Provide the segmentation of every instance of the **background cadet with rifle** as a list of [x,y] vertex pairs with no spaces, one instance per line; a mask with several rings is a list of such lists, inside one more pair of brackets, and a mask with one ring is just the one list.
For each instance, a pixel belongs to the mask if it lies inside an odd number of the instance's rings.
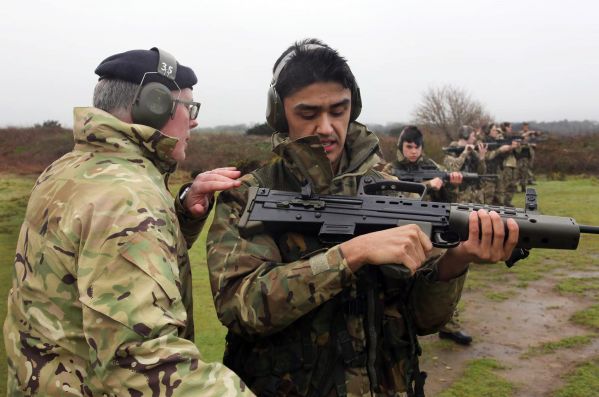
[[[422,132],[415,126],[407,126],[401,133],[398,140],[397,149],[397,156],[396,160],[390,163],[385,167],[384,171],[396,176],[401,180],[407,179],[400,174],[423,170],[441,170],[443,168],[423,153],[424,139]],[[454,202],[457,200],[457,192],[459,188],[463,184],[462,175],[458,170],[450,170],[450,179],[447,184],[442,179],[437,177],[429,180],[422,181],[427,187],[427,198],[433,201]],[[467,345],[472,342],[472,337],[464,332],[459,321],[459,313],[456,307],[451,317],[446,324],[439,329],[439,337],[452,340],[460,344]]]
[[[423,151],[424,139],[421,131],[415,126],[409,126],[404,128],[399,137],[397,145],[396,159],[385,166],[383,171],[396,176],[401,172],[408,173],[414,171],[427,170],[444,171],[442,167],[425,155]],[[445,181],[442,178],[437,177],[423,182],[427,187],[427,197],[433,201],[439,201],[448,202],[452,201],[450,196],[451,194]],[[448,183],[455,186],[462,184],[462,174],[458,172],[450,172]]]
[[[487,145],[482,142],[477,142],[475,129],[466,125],[460,127],[458,131],[458,141],[454,141],[449,144],[447,149],[456,148],[463,148],[462,153],[457,153],[450,150],[445,150],[444,164],[447,170],[451,172],[466,172],[477,173],[481,175],[486,173],[486,165],[484,160],[487,150]],[[485,203],[481,180],[472,183],[463,183],[457,187],[457,197],[451,202],[460,202]]]
[[534,162],[536,143],[533,142],[534,138],[539,136],[541,132],[535,131],[531,131],[529,128],[529,123],[525,122],[522,126],[522,130],[517,133],[522,140],[520,150],[516,151],[516,156],[518,167],[518,181],[522,192],[526,192],[526,185],[534,185],[534,177],[532,169],[534,164]]
[[[485,259],[495,261],[509,257],[517,241],[518,225],[508,221],[509,237],[505,243],[504,224],[497,213],[473,212],[470,218],[470,239],[447,252],[432,252],[431,240],[414,224],[361,235],[339,244],[327,243],[314,234],[288,231],[241,236],[238,224],[248,202],[249,188],[258,186],[300,192],[304,184],[309,183],[314,193],[355,196],[361,178],[393,178],[374,170],[380,150],[377,137],[356,120],[362,107],[359,88],[345,60],[334,50],[316,39],[308,39],[290,46],[275,63],[268,96],[267,121],[277,131],[273,136],[273,150],[278,156],[275,161],[241,178],[243,186],[219,195],[214,220],[207,239],[209,271],[216,309],[220,320],[228,329],[224,362],[238,373],[255,393],[266,396],[396,396],[405,391],[412,396],[423,396],[424,376],[418,366],[419,345],[415,336],[435,332],[450,316],[459,299],[468,263]],[[414,276],[406,278],[384,278],[378,266],[383,264],[404,264]]]
[[483,129],[485,136],[484,143],[488,144],[488,150],[486,156],[486,163],[487,173],[500,175],[498,179],[494,181],[485,181],[483,184],[485,203],[495,205],[504,205],[506,196],[504,178],[502,177],[503,173],[505,160],[519,144],[515,141],[505,141],[503,136],[498,129],[495,123],[488,123]]
[[517,136],[512,134],[512,127],[510,122],[504,122],[500,124],[503,137],[508,140],[513,138],[515,143],[513,148],[504,159],[503,164],[503,171],[501,175],[504,186],[504,190],[503,205],[508,206],[513,206],[512,201],[514,195],[517,189],[518,173],[516,154],[521,148],[520,141]]

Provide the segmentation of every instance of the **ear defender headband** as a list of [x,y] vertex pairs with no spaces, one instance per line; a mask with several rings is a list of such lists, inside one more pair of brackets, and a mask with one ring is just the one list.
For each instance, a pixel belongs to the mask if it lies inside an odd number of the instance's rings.
[[[277,82],[281,72],[289,62],[297,54],[295,49],[287,54],[279,63],[275,69],[267,95],[267,101],[266,116],[267,124],[276,131],[281,132],[288,132],[288,124],[285,116],[283,100],[279,95],[276,89]],[[351,93],[351,105],[350,122],[356,121],[361,111],[362,105],[360,90],[356,82]],[[321,48],[329,50],[331,48],[317,44],[306,44],[300,47],[306,50],[315,50]]]
[[134,123],[146,125],[159,130],[167,123],[168,119],[173,117],[176,106],[176,102],[172,98],[171,90],[165,85],[157,82],[151,82],[144,85],[144,81],[147,75],[152,74],[158,74],[172,81],[178,89],[180,94],[181,90],[175,80],[177,71],[177,60],[169,53],[160,49],[156,48],[159,54],[157,68],[157,72],[146,72],[143,77],[136,92],[135,98],[131,110],[132,119]]

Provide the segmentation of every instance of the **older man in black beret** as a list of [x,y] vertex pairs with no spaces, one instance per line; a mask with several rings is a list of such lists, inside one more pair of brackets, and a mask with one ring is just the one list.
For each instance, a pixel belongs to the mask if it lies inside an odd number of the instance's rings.
[[193,100],[192,89],[197,80],[191,69],[178,63],[170,54],[155,48],[121,53],[105,59],[95,71],[100,77],[94,92],[94,107],[75,108],[74,149],[53,163],[39,178],[32,192],[18,242],[4,334],[8,360],[8,395],[81,396],[218,396],[252,395],[236,375],[221,364],[203,363],[193,340],[191,273],[187,250],[196,239],[211,204],[213,192],[238,186],[239,172],[232,168],[216,169],[199,175],[179,191],[174,201],[167,188],[166,179],[184,158],[189,131],[195,127],[199,104]]

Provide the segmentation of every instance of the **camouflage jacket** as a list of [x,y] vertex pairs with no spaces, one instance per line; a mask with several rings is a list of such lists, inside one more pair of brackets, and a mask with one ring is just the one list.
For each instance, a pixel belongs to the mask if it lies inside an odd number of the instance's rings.
[[237,376],[221,364],[204,364],[193,341],[191,274],[187,250],[197,235],[203,221],[184,218],[181,203],[174,204],[166,185],[166,178],[176,165],[170,154],[177,140],[146,126],[125,123],[96,108],[76,108],[74,130],[75,148],[43,171],[33,188],[19,238],[14,265],[13,283],[8,300],[8,312],[4,327],[4,338],[8,359],[8,395],[95,396],[223,396],[252,395]]
[[[370,396],[371,388],[381,395],[392,396],[406,389],[407,372],[413,371],[406,363],[418,349],[414,334],[430,334],[447,321],[459,298],[464,277],[445,282],[436,281],[436,262],[440,254],[433,256],[425,268],[409,279],[385,279],[375,266],[366,266],[354,274],[348,267],[339,246],[322,244],[315,236],[288,232],[280,235],[260,234],[245,238],[240,236],[237,225],[247,200],[249,186],[264,186],[284,190],[300,191],[301,181],[308,180],[317,193],[355,195],[359,181],[364,175],[393,178],[370,169],[378,162],[378,139],[362,125],[353,122],[349,130],[339,173],[335,176],[318,138],[312,136],[293,141],[280,134],[273,135],[274,152],[279,156],[274,162],[244,177],[241,188],[221,193],[217,202],[215,217],[208,236],[208,263],[215,304],[220,321],[229,329],[224,362],[238,373],[256,394],[283,396]],[[367,310],[368,302],[376,303],[376,310]],[[367,337],[369,323],[376,338]]]
[[[484,161],[481,161],[475,151],[468,151],[464,150],[459,156],[448,152],[444,157],[444,165],[447,170],[451,172],[457,172],[461,171],[482,174],[486,173],[486,167]],[[453,141],[447,146],[452,147],[457,147],[461,146],[458,141]]]
[[[517,166],[517,161],[515,156],[513,152],[508,152],[504,153],[500,152],[499,148],[495,150],[489,150],[485,157],[488,173],[499,174],[502,172],[505,167],[513,168]],[[484,142],[492,142],[498,140],[504,139],[504,136],[502,134],[498,134],[496,139],[489,136],[487,136]]]

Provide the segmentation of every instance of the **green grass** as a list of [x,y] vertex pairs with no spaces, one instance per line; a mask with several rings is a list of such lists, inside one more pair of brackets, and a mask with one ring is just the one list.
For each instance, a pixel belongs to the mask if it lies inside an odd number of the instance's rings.
[[485,297],[495,302],[502,302],[508,300],[516,294],[512,291],[498,292],[493,291],[485,294]]
[[562,293],[566,293],[584,295],[588,292],[599,293],[599,277],[595,277],[583,278],[575,277],[577,278],[568,278],[558,283],[555,288],[558,292]]
[[479,359],[470,361],[466,367],[463,376],[455,382],[447,389],[440,393],[437,397],[507,397],[512,396],[516,389],[514,385],[496,373],[505,367],[492,359]]
[[558,350],[573,348],[587,345],[592,343],[593,339],[598,336],[595,334],[590,334],[588,335],[584,335],[568,337],[562,339],[558,341],[544,343],[538,346],[534,346],[529,348],[521,357],[524,358],[529,358],[535,356],[553,353]]
[[599,304],[595,304],[586,309],[577,312],[569,319],[574,323],[588,327],[599,331]]
[[[13,263],[20,225],[24,215],[30,191],[35,181],[35,177],[22,177],[0,176],[0,320],[3,324],[7,309],[7,297],[12,281],[12,275]],[[5,348],[3,341],[0,345],[0,396],[4,396],[6,391],[6,374],[7,368]]]
[[566,381],[566,385],[555,393],[552,397],[599,397],[599,358],[581,365],[565,377]]

